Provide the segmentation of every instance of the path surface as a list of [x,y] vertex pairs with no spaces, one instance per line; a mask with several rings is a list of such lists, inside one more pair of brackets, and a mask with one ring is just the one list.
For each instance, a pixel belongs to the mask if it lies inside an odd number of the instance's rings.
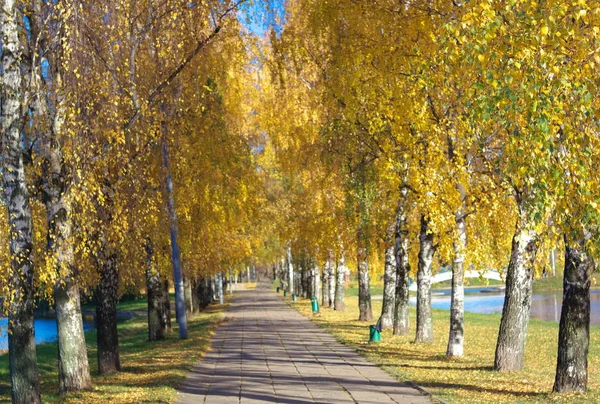
[[231,320],[218,328],[211,344],[211,349],[203,359],[193,370],[180,390],[177,404],[198,403],[420,403],[431,403],[430,399],[418,390],[399,382],[381,369],[371,364],[353,350],[339,343],[331,336],[320,329],[316,325],[283,302],[277,295],[260,285],[255,291],[238,291],[226,315]]

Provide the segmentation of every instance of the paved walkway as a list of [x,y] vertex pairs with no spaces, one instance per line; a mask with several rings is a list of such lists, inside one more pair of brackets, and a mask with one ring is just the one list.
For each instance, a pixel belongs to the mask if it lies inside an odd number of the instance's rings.
[[290,308],[274,293],[260,286],[255,291],[238,291],[227,313],[231,320],[220,327],[212,341],[212,348],[203,359],[193,370],[180,390],[177,403],[181,404],[194,403],[368,403],[429,403],[430,399],[419,391],[398,381],[381,369],[371,364],[351,349],[339,343],[309,320]]

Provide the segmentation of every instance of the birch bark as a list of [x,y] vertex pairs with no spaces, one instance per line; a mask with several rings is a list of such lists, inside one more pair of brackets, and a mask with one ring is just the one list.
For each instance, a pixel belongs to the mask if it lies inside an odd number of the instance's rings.
[[394,335],[408,335],[409,329],[409,279],[410,267],[408,253],[409,242],[408,237],[407,223],[406,204],[407,191],[404,187],[401,191],[401,198],[399,202],[395,234],[396,276],[394,326],[393,331]]
[[149,341],[161,340],[165,338],[166,324],[163,313],[164,308],[163,305],[163,284],[156,263],[154,255],[154,245],[151,239],[147,238],[145,246],[146,254],[146,276],[148,315],[148,325]]
[[388,227],[386,234],[386,242],[384,270],[384,287],[383,294],[382,311],[380,319],[382,329],[388,329],[393,327],[394,322],[395,300],[397,267],[395,253],[395,239],[396,217]]
[[344,256],[341,252],[339,258],[336,264],[336,272],[335,293],[334,310],[341,311],[345,311],[345,270],[346,272]]
[[590,291],[591,275],[595,268],[594,260],[586,250],[587,239],[584,235],[572,241],[565,235],[565,261],[563,285],[563,299],[559,329],[558,350],[556,373],[553,391],[558,392],[574,392],[585,393],[587,389],[588,371],[588,357],[590,338],[589,334],[590,318]]
[[373,321],[373,317],[371,303],[370,285],[369,284],[370,279],[368,259],[368,249],[365,231],[361,224],[359,227],[357,233],[357,253],[359,293],[359,321],[365,321],[369,322]]
[[39,373],[36,358],[36,349],[34,335],[34,305],[33,282],[34,277],[33,258],[33,223],[20,142],[24,118],[22,108],[23,100],[20,69],[22,53],[22,46],[19,39],[19,11],[15,0],[7,0],[2,3],[2,12],[0,16],[0,30],[3,40],[2,58],[3,86],[2,122],[4,127],[3,144],[3,175],[10,232],[10,263],[11,271],[9,281],[10,288],[13,293],[9,308],[8,340],[12,399],[14,403],[41,403]]
[[289,294],[293,294],[295,293],[294,284],[294,270],[292,260],[291,247],[288,247],[286,251],[286,261],[288,273],[288,292]]
[[433,242],[433,234],[430,229],[428,221],[424,215],[421,217],[420,242],[420,248],[418,260],[417,287],[417,319],[416,342],[429,343],[433,343],[434,338],[433,331],[433,324],[431,302],[431,281],[433,256],[435,252],[435,248]]
[[530,228],[529,215],[520,202],[519,211],[520,211],[513,238],[511,254],[507,272],[505,298],[495,354],[494,369],[502,371],[514,371],[522,369],[524,356],[526,336],[530,314],[533,272],[533,267],[538,247],[538,234]]
[[453,265],[450,319],[450,327],[447,351],[446,355],[449,357],[458,357],[463,355],[464,351],[464,266],[467,244],[466,221],[465,192],[463,187],[458,186],[462,199],[461,207],[455,212],[455,223],[456,239],[453,246],[454,250],[454,260]]

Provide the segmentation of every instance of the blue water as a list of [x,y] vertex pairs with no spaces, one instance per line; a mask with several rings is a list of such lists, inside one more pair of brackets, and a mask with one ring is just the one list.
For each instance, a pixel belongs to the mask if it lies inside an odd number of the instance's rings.
[[[36,319],[34,322],[36,344],[47,342],[53,342],[57,340],[57,326],[56,319]],[[0,318],[0,350],[8,350],[8,337],[7,332],[8,322],[8,318]],[[84,329],[86,332],[94,329],[94,323],[89,321],[84,321]]]
[[[469,312],[486,314],[502,312],[504,301],[504,293],[494,288],[476,288],[465,290],[465,311]],[[536,294],[532,296],[531,318],[547,321],[552,321],[556,322],[560,321],[561,308],[562,304],[562,294],[556,293],[554,294]],[[591,314],[591,326],[600,326],[600,290],[594,290],[590,292]],[[432,298],[432,308],[450,310],[450,290],[434,291]],[[416,305],[416,298],[414,296],[410,300],[410,305]]]

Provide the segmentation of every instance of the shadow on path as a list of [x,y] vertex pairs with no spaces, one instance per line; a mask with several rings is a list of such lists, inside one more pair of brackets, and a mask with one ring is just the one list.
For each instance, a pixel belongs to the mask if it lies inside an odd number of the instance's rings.
[[310,321],[288,306],[264,285],[260,285],[255,290],[238,292],[226,313],[231,320],[217,329],[211,343],[211,348],[204,358],[193,370],[180,390],[177,403],[398,403],[431,403],[430,398],[417,389],[400,382],[347,347],[341,344]]

